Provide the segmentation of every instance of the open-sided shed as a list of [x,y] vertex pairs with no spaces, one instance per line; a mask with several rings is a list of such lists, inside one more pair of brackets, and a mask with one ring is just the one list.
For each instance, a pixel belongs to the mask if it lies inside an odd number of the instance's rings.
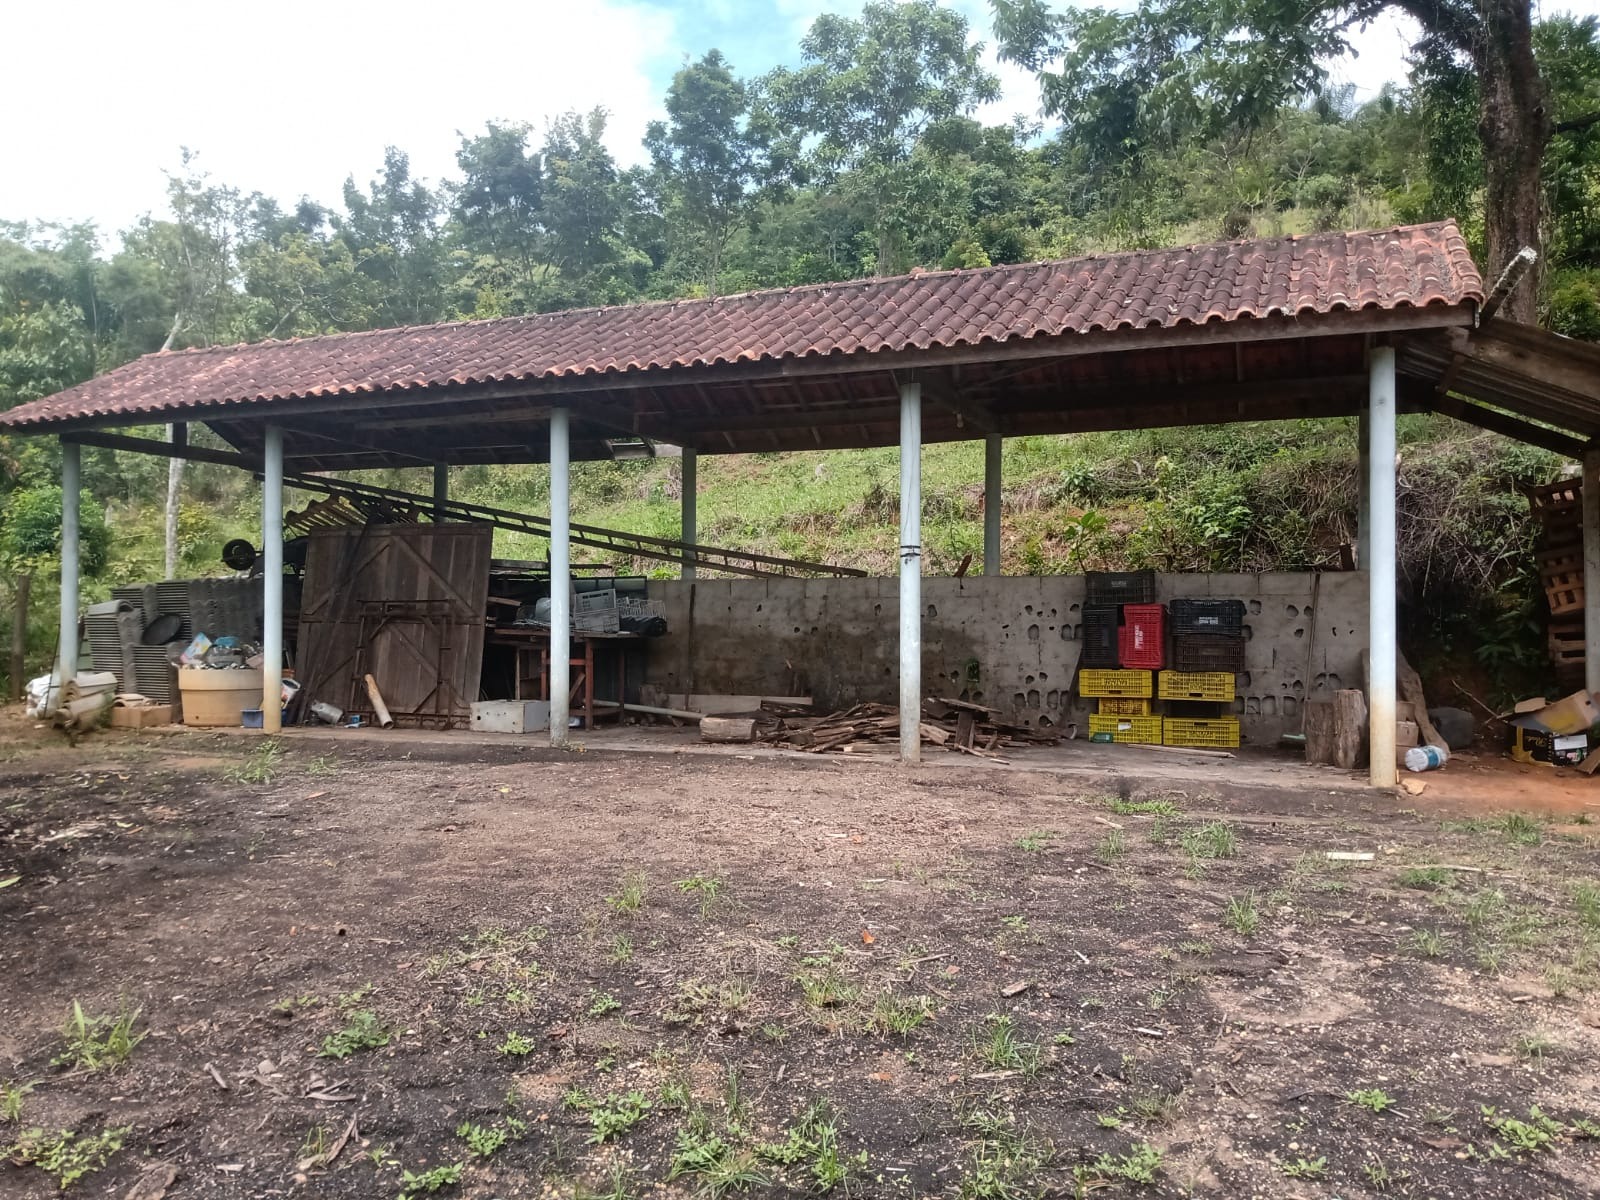
[[[551,468],[552,742],[566,739],[565,635],[569,564],[568,463],[619,456],[654,440],[684,447],[683,541],[694,542],[696,455],[900,445],[900,684],[903,758],[919,756],[921,527],[919,446],[927,441],[986,439],[985,573],[998,573],[1001,439],[1007,436],[1314,417],[1361,416],[1364,454],[1360,563],[1370,574],[1371,781],[1392,784],[1395,698],[1395,414],[1434,410],[1583,460],[1587,481],[1600,469],[1600,349],[1501,320],[1457,226],[1446,222],[1386,230],[1247,241],[812,286],[737,295],[152,354],[84,384],[0,416],[14,430],[62,438],[64,505],[61,671],[76,669],[78,445],[233,461],[263,474],[268,697],[278,695],[273,613],[280,613],[283,472],[433,465],[439,490],[451,464],[548,462]],[[1600,481],[1584,489],[1589,687],[1600,690]],[[154,423],[203,423],[235,449],[228,455],[113,432]]]

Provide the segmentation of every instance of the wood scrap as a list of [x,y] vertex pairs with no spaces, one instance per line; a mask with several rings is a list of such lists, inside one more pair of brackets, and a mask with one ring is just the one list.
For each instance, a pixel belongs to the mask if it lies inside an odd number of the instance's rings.
[[754,740],[756,724],[755,718],[708,716],[702,718],[699,724],[701,740],[709,742],[722,743],[742,743]]
[[[900,714],[895,706],[866,701],[843,710],[825,714],[777,710],[766,705],[754,718],[756,727],[752,740],[785,745],[809,753],[843,752],[864,753],[874,744],[899,742]],[[918,730],[922,743],[1004,763],[1008,760],[995,752],[998,748],[1029,744],[1052,745],[1059,743],[1058,734],[1001,721],[995,709],[968,701],[949,698],[931,698],[924,703]]]

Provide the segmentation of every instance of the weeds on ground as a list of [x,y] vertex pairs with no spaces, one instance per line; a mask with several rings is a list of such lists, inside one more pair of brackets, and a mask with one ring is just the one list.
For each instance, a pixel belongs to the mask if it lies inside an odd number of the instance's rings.
[[280,768],[283,754],[281,744],[275,739],[269,738],[262,741],[241,761],[230,766],[224,770],[223,777],[226,782],[237,785],[266,785],[272,783]]
[[385,1027],[371,1010],[359,1009],[349,1013],[346,1026],[324,1037],[319,1053],[321,1057],[339,1059],[349,1058],[357,1052],[381,1048],[391,1042],[392,1032]]
[[457,1128],[456,1135],[465,1141],[470,1152],[477,1158],[488,1159],[500,1150],[513,1138],[525,1131],[525,1125],[518,1118],[509,1118],[505,1123],[488,1126],[463,1121]]
[[572,1196],[574,1200],[631,1200],[630,1181],[629,1172],[622,1162],[614,1162],[605,1178],[604,1184],[600,1187],[592,1186],[580,1180],[574,1183]]
[[626,1093],[613,1093],[597,1100],[590,1101],[587,1110],[592,1132],[588,1140],[589,1144],[600,1145],[624,1134],[644,1119],[653,1105],[643,1091],[633,1090]]
[[523,1057],[531,1053],[535,1048],[535,1043],[517,1031],[511,1030],[506,1033],[504,1040],[498,1049],[501,1054],[511,1057]]
[[306,774],[317,776],[335,774],[339,767],[339,762],[336,756],[329,754],[312,757],[306,764]]
[[82,1135],[70,1130],[60,1130],[52,1134],[36,1128],[25,1131],[6,1151],[6,1156],[20,1165],[32,1165],[53,1177],[63,1191],[86,1176],[102,1169],[113,1155],[122,1148],[124,1139],[131,1131],[131,1125],[106,1129],[95,1135]]
[[608,957],[611,963],[621,965],[632,960],[634,953],[634,944],[632,938],[626,935],[618,934],[613,938]]
[[1180,837],[1180,846],[1194,859],[1223,859],[1236,857],[1238,850],[1238,841],[1236,832],[1232,825],[1223,821],[1212,821],[1187,831]]
[[1075,1168],[1075,1175],[1082,1190],[1123,1182],[1150,1185],[1156,1182],[1163,1156],[1159,1149],[1146,1143],[1136,1143],[1123,1155],[1102,1154],[1092,1164]]
[[418,1196],[435,1194],[445,1188],[456,1184],[460,1181],[463,1169],[462,1163],[438,1166],[423,1172],[402,1171],[400,1200],[413,1200]]
[[33,1090],[34,1084],[5,1083],[0,1085],[0,1123],[16,1123],[20,1122],[26,1096]]
[[1376,1115],[1392,1109],[1394,1101],[1382,1089],[1371,1089],[1358,1089],[1347,1093],[1346,1100],[1354,1105],[1366,1108]]
[[838,966],[829,961],[824,965],[814,966],[798,973],[794,978],[801,990],[805,1004],[812,1009],[819,1010],[841,1007],[852,1003],[859,997],[861,987],[850,982]]
[[123,1008],[117,1016],[87,1016],[78,1000],[74,1000],[62,1030],[65,1046],[63,1052],[52,1059],[52,1065],[75,1067],[91,1071],[120,1066],[127,1061],[135,1047],[143,1040],[143,1035],[135,1035],[132,1030],[142,1010]]
[[588,1009],[588,1014],[593,1017],[601,1017],[618,1010],[622,1007],[621,1002],[612,994],[608,992],[596,992],[592,996]]
[[936,1010],[932,999],[924,995],[904,997],[885,992],[878,995],[866,1020],[867,1027],[873,1032],[883,1035],[907,1036],[934,1017]]
[[1179,815],[1179,808],[1170,799],[1158,798],[1136,801],[1120,797],[1108,797],[1105,802],[1112,812],[1119,815],[1146,815],[1164,817],[1171,817]]
[[709,915],[724,887],[724,882],[716,877],[697,874],[688,878],[676,881],[676,885],[681,892],[698,896],[700,918],[706,919]]
[[976,1138],[971,1157],[956,1185],[957,1200],[1021,1200],[1039,1193],[1033,1177],[1048,1163],[1048,1149],[1028,1133],[1018,1130],[1013,1116],[994,1107],[972,1110],[962,1123]]
[[1534,1153],[1550,1149],[1556,1137],[1563,1132],[1563,1126],[1549,1117],[1536,1105],[1530,1107],[1527,1121],[1507,1115],[1501,1116],[1493,1106],[1482,1106],[1480,1110],[1484,1122],[1494,1133],[1502,1145],[1515,1154]]
[[1536,1067],[1542,1067],[1545,1056],[1557,1048],[1555,1041],[1544,1030],[1530,1030],[1518,1036],[1513,1045],[1513,1049],[1519,1056],[1529,1060]]
[[783,1139],[757,1146],[754,1153],[759,1160],[783,1167],[808,1166],[811,1188],[825,1195],[866,1169],[869,1157],[864,1150],[855,1154],[842,1154],[839,1147],[839,1123],[827,1098],[820,1098],[808,1106],[785,1132]]
[[1254,890],[1229,899],[1224,912],[1224,922],[1241,936],[1250,937],[1256,932],[1260,924],[1261,916]]
[[1440,958],[1446,953],[1446,945],[1444,937],[1435,930],[1419,929],[1412,934],[1411,943],[1413,947],[1419,954],[1429,958]]
[[643,907],[648,893],[646,876],[642,872],[632,871],[625,874],[616,893],[605,897],[605,902],[612,911],[619,916],[630,917],[639,912]]
[[1290,1162],[1285,1162],[1282,1166],[1282,1172],[1287,1178],[1314,1180],[1323,1178],[1326,1173],[1327,1161],[1325,1157],[1319,1157],[1313,1160],[1298,1157]]
[[1436,890],[1450,884],[1450,872],[1438,867],[1408,867],[1399,872],[1397,879],[1398,884],[1403,887],[1421,890]]
[[1010,1015],[990,1014],[979,1029],[974,1032],[972,1040],[973,1052],[980,1062],[994,1070],[1014,1070],[1030,1077],[1037,1074],[1043,1064],[1043,1053],[1040,1045],[1019,1038],[1014,1020]]
[[1097,859],[1108,865],[1117,861],[1124,857],[1127,852],[1126,840],[1121,830],[1112,829],[1105,837],[1097,847],[1095,852]]
[[1046,849],[1050,841],[1058,836],[1055,831],[1043,830],[1026,833],[1018,838],[1015,844],[1018,849],[1028,852],[1040,852]]

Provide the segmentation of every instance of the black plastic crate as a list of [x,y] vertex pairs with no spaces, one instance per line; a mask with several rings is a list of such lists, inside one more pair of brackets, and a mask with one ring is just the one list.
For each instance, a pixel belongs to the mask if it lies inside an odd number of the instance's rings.
[[1244,602],[1236,599],[1208,599],[1175,599],[1168,602],[1169,630],[1176,635],[1207,635],[1242,636],[1245,611]]
[[1246,642],[1244,638],[1208,634],[1204,635],[1177,635],[1172,638],[1172,669],[1183,672],[1242,672],[1245,668],[1245,656]]
[[1083,647],[1080,658],[1080,666],[1093,669],[1115,669],[1119,667],[1118,638],[1119,610],[1113,606],[1086,607],[1082,611],[1082,635]]
[[1098,606],[1154,603],[1156,599],[1156,574],[1152,569],[1132,572],[1090,572],[1086,574],[1086,585],[1085,606]]

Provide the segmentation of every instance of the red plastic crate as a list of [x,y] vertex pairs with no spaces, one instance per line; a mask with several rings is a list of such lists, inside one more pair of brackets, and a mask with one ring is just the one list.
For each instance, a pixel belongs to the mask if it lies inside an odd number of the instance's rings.
[[1119,659],[1124,667],[1159,670],[1165,666],[1165,610],[1161,604],[1130,604],[1122,606],[1124,623],[1118,629],[1119,647]]

